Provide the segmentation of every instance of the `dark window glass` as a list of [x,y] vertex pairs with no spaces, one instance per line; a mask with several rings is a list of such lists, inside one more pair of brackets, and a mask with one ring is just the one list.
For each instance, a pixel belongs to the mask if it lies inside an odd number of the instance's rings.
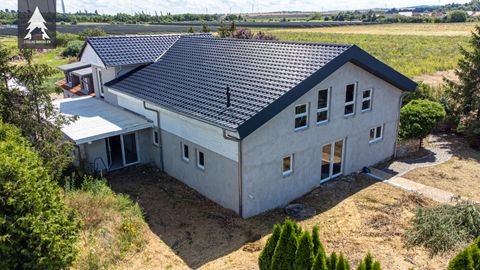
[[295,110],[295,114],[299,114],[306,113],[307,109],[307,105],[305,104],[297,106],[296,106]]
[[322,122],[328,120],[328,116],[327,111],[321,111],[323,112],[318,112],[317,115],[317,122]]
[[375,129],[370,129],[370,135],[369,140],[372,141],[375,139]]
[[189,149],[187,145],[183,145],[183,148],[184,158],[189,159]]
[[346,90],[346,95],[345,102],[352,102],[354,99],[354,95],[355,85],[353,84],[349,84],[351,85],[347,85]]
[[203,152],[199,152],[199,160],[198,162],[200,166],[204,166],[204,154]]
[[283,159],[283,172],[286,173],[284,172],[289,172],[291,169],[291,157],[287,157]]
[[344,114],[347,115],[352,114],[354,109],[354,105],[352,104],[350,105],[346,105],[345,108]]
[[363,98],[367,98],[370,97],[371,91],[369,90],[365,90],[363,93]]
[[381,138],[382,134],[382,128],[380,125],[378,128],[377,126],[376,133],[376,137],[377,139]]
[[307,126],[307,116],[301,116],[303,117],[299,117],[295,118],[295,128],[299,128]]
[[370,109],[370,100],[365,100],[367,101],[363,101],[362,104],[362,110],[366,110]]
[[326,90],[320,90],[318,94],[318,109],[326,108],[328,105],[328,89],[324,89]]

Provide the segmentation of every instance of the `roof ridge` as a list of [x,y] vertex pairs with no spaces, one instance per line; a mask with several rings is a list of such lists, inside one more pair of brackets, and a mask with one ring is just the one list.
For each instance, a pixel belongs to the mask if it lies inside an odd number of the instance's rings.
[[105,36],[89,37],[86,39],[98,39],[115,38],[119,38],[138,37],[161,37],[178,36],[182,37],[187,36],[202,35],[206,35],[209,33],[170,33],[166,34],[142,34],[122,35],[109,35]]
[[[298,45],[315,45],[317,46],[321,45],[328,46],[345,47],[349,48],[355,45],[355,44],[332,43],[312,42],[291,41],[279,40],[268,40],[248,39],[226,38],[222,38],[213,36],[211,37],[205,37],[202,39],[209,40],[207,39],[214,40],[223,40],[233,42],[248,42],[269,43],[291,44]],[[179,37],[182,38],[194,38],[194,37],[186,35]]]

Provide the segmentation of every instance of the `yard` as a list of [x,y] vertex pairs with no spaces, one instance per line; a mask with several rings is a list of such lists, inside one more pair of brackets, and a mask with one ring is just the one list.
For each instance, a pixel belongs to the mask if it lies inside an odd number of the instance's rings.
[[455,193],[456,194],[480,202],[480,151],[472,149],[460,138],[452,135],[448,136],[444,136],[450,143],[449,147],[453,156],[450,160],[442,164],[431,167],[418,168],[404,175],[405,178],[427,185]]
[[[213,269],[256,269],[258,256],[273,225],[284,220],[286,216],[281,208],[244,221],[231,211],[222,208],[176,180],[164,175],[156,169],[139,167],[112,174],[107,177],[114,191],[129,194],[143,209],[150,229],[145,236],[148,242],[143,250],[119,264],[118,269],[185,269],[190,268]],[[335,180],[320,187],[297,201],[315,207],[318,215],[299,223],[303,228],[312,228],[315,224],[321,227],[321,237],[328,252],[336,251],[346,253],[354,266],[369,251],[382,262],[383,269],[444,269],[454,253],[431,257],[425,249],[416,247],[408,249],[405,245],[405,232],[416,207],[428,207],[436,204],[431,201],[403,191],[361,175],[353,175]]]

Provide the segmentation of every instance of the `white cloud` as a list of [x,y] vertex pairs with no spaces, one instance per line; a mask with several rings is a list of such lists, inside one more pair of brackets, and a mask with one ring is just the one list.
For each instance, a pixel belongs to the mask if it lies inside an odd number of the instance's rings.
[[[91,11],[97,10],[100,14],[114,14],[119,12],[132,13],[142,11],[152,14],[156,12],[186,13],[203,13],[208,9],[208,13],[229,13],[227,12],[238,13],[251,12],[253,7],[255,12],[288,10],[311,11],[346,9],[362,9],[380,7],[401,7],[417,5],[434,5],[450,3],[452,0],[397,0],[393,1],[381,0],[338,0],[334,1],[310,0],[301,1],[289,0],[183,0],[64,0],[67,13],[86,10]],[[17,0],[1,0],[0,9],[17,9]],[[57,10],[61,11],[61,0],[57,0]],[[461,3],[469,2],[469,0],[457,0]]]

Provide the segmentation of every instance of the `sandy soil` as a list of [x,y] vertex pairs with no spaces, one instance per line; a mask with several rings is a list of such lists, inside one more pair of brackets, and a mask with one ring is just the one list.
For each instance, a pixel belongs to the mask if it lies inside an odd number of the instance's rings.
[[447,71],[440,71],[436,72],[433,74],[425,74],[417,76],[416,76],[412,79],[415,81],[422,82],[433,86],[438,87],[442,86],[445,82],[444,83],[444,78],[457,82],[459,78],[455,75],[454,70],[449,70]]
[[[118,172],[107,177],[114,190],[128,194],[142,206],[151,231],[147,236],[148,242],[146,249],[132,257],[118,269],[184,269],[189,268],[200,269],[257,269],[258,256],[274,224],[282,221],[287,217],[280,208],[247,220],[240,219],[236,214],[217,205],[173,178],[162,174],[157,169],[140,167]],[[422,248],[405,248],[404,236],[415,208],[419,206],[432,206],[432,202],[363,176],[357,175],[338,179],[324,185],[297,201],[316,207],[317,215],[299,223],[307,230],[318,224],[321,229],[321,237],[328,252],[336,251],[347,254],[351,264],[356,265],[369,250],[382,263],[383,269],[444,269],[453,254],[432,257]]]
[[448,139],[451,142],[450,149],[454,157],[445,163],[431,167],[422,168],[416,169],[404,175],[405,178],[427,185],[448,191],[480,202],[480,151],[475,150],[466,145],[461,138],[453,136],[449,136]]

